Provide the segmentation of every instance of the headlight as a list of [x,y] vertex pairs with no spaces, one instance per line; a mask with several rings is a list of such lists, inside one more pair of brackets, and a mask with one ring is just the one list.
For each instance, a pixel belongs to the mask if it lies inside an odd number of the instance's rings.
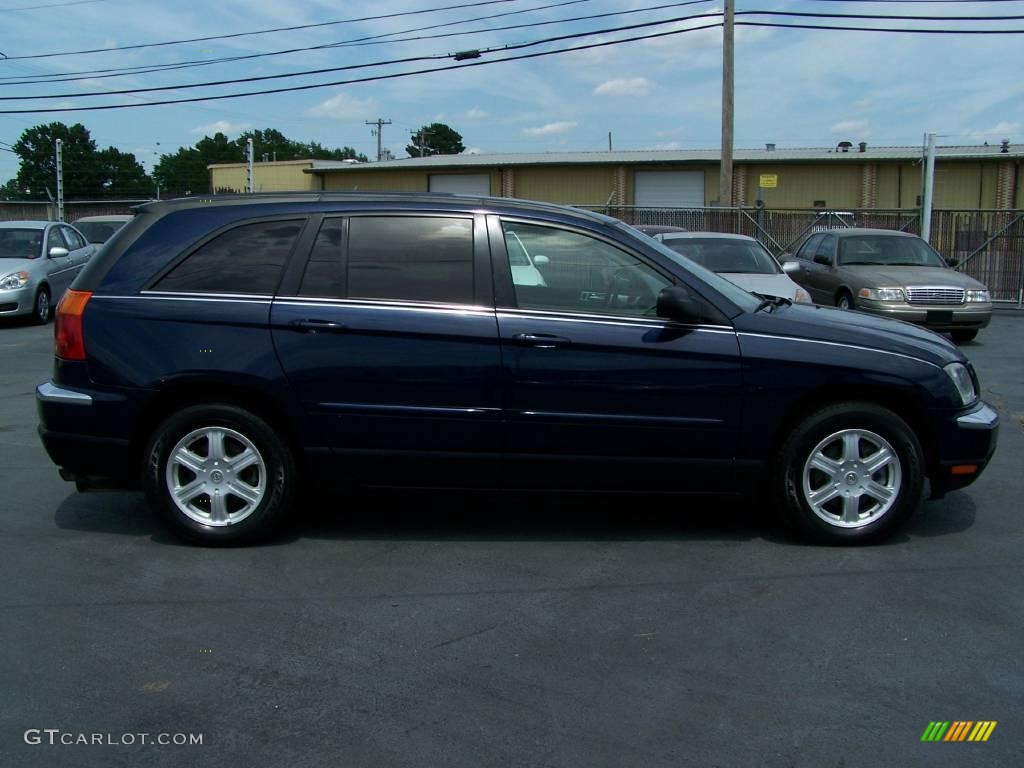
[[795,303],[803,303],[812,304],[813,302],[808,292],[802,288],[797,287],[794,297]]
[[955,362],[947,365],[944,369],[958,391],[963,405],[970,405],[977,399],[977,395],[972,378],[969,371],[966,366],[961,363]]
[[23,287],[29,282],[29,273],[22,271],[3,276],[0,280],[0,289],[7,290],[11,290]]
[[881,287],[877,288],[863,288],[858,291],[858,297],[877,301],[896,302],[901,302],[905,300],[904,294],[902,289],[893,287]]
[[988,290],[968,290],[966,293],[966,302],[970,303],[973,302],[990,302],[991,300],[990,294]]

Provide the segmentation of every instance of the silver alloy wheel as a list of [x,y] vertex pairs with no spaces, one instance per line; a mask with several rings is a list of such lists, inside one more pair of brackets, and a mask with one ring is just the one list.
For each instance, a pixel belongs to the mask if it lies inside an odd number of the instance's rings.
[[255,445],[241,433],[227,427],[211,426],[194,430],[181,439],[170,452],[165,475],[167,490],[178,509],[194,521],[204,525],[221,527],[239,523],[250,515],[256,509],[266,493],[267,470],[264,460]]
[[878,434],[862,429],[845,429],[832,434],[821,441],[810,453],[802,471],[802,491],[805,500],[816,515],[830,525],[842,528],[858,528],[868,525],[886,514],[897,500],[902,484],[902,474],[899,456],[890,444]]
[[844,293],[845,294],[841,294],[837,302],[838,308],[843,309],[851,309],[851,302],[848,296]]
[[48,294],[45,290],[39,290],[36,301],[36,310],[37,316],[40,321],[45,322],[49,319],[50,307],[50,302]]

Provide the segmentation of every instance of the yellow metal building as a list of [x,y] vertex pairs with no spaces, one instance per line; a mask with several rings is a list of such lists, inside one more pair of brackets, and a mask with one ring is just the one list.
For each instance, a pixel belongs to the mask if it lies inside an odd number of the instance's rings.
[[[369,163],[312,160],[254,163],[254,191],[352,191],[455,192],[501,196],[589,206],[699,207],[717,204],[719,193],[718,150],[667,150],[559,153],[447,155]],[[835,148],[736,150],[735,155],[733,202],[750,206],[760,199],[767,208],[889,209],[918,207],[923,182],[920,147],[872,147],[862,144]],[[937,153],[934,204],[938,209],[1024,209],[1024,145],[939,146]],[[211,191],[246,189],[246,164],[210,165]]]

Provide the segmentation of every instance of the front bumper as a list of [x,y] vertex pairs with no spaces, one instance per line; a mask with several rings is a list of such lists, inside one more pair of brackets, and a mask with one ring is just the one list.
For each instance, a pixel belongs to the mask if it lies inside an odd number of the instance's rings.
[[34,287],[29,284],[23,287],[11,290],[0,290],[0,316],[13,316],[29,313],[33,310],[34,304]]
[[35,389],[39,422],[38,432],[45,449],[65,480],[76,480],[80,489],[91,486],[114,488],[137,488],[139,483],[139,466],[129,435],[118,433],[116,425],[125,423],[126,398],[117,395],[72,389],[46,381]]
[[941,417],[933,421],[936,431],[936,454],[932,463],[930,474],[933,498],[939,498],[947,492],[968,486],[978,479],[989,462],[997,446],[999,418],[995,410],[985,402],[980,401],[972,410],[958,415]]
[[884,302],[864,299],[857,297],[855,301],[855,307],[860,310],[874,314],[920,325],[939,331],[966,330],[976,330],[986,327],[990,322],[992,314],[992,303],[984,303],[953,305],[914,305],[904,302]]

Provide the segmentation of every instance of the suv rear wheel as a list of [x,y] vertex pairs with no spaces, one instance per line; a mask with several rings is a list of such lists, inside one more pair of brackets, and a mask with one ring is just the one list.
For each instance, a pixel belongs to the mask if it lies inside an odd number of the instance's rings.
[[149,502],[185,537],[202,544],[234,543],[253,540],[269,534],[282,520],[294,495],[296,468],[289,447],[264,420],[249,411],[228,404],[211,404],[188,407],[170,416],[156,428],[146,449],[144,485]]
[[892,411],[874,404],[849,402],[826,407],[807,417],[793,430],[783,444],[772,476],[773,492],[785,522],[803,537],[822,543],[857,544],[877,541],[889,535],[910,517],[921,502],[923,483],[923,450],[911,428]]

